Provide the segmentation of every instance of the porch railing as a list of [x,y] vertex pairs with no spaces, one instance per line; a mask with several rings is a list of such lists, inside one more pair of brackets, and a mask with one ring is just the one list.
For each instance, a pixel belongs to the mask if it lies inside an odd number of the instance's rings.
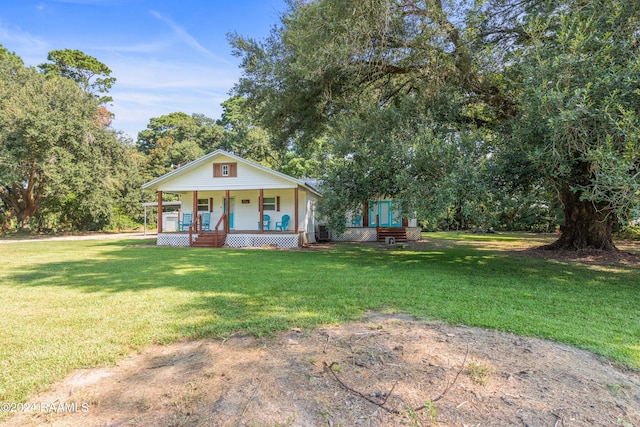
[[189,227],[189,246],[192,246],[194,242],[193,237],[194,233],[198,234],[198,228],[199,230],[199,234],[202,234],[203,229],[202,220],[202,215],[198,214],[195,219]]
[[[218,247],[218,243],[219,229],[221,223],[225,223],[226,218],[227,214],[223,213],[217,223],[214,229],[214,243],[215,247]],[[226,225],[224,228],[226,234]]]
[[[193,234],[203,234],[203,226],[202,215],[198,214],[195,219],[189,227],[189,246],[193,246],[195,239],[194,241]],[[226,223],[227,213],[222,214],[215,227],[213,231],[214,235],[214,243],[215,247],[218,247],[219,237],[220,233],[219,229],[221,224],[224,224],[223,234],[226,233]]]

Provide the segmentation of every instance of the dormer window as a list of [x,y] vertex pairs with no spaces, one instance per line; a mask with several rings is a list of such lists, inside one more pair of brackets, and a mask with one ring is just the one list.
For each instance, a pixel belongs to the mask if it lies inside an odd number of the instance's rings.
[[237,177],[237,163],[213,163],[213,174],[214,178],[229,177]]

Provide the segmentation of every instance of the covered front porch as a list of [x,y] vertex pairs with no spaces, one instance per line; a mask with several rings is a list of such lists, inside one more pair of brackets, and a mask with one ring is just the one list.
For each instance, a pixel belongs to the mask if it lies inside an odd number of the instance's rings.
[[[275,245],[281,247],[292,247],[309,241],[313,242],[315,225],[315,205],[320,196],[318,191],[303,181],[294,178],[222,150],[217,150],[145,184],[143,188],[156,191],[158,212],[158,245],[218,247],[224,245],[236,247]],[[166,199],[179,201],[178,212],[171,214],[171,221],[163,221],[163,206]]]
[[[305,189],[295,188],[285,188],[246,190],[233,190],[167,191],[158,191],[158,231],[157,244],[162,246],[239,247],[256,247],[273,246],[285,248],[297,247],[312,242],[314,225],[313,214],[315,203],[308,199]],[[172,221],[167,221],[162,214],[167,194],[177,195],[180,202],[178,211]]]

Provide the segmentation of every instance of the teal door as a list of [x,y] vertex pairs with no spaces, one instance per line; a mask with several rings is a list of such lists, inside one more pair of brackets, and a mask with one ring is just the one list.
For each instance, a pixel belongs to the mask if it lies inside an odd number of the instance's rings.
[[224,213],[228,213],[229,224],[229,228],[232,229],[234,228],[234,210],[235,200],[233,197],[229,199],[229,210],[227,210],[226,201],[226,199],[223,199],[223,205]]
[[369,202],[369,220],[368,222],[370,227],[376,227],[377,225],[378,206],[378,202]]
[[[384,201],[370,202],[369,207],[369,226],[374,227],[378,226],[383,227],[398,227],[402,226],[402,216],[401,205],[399,201],[385,200]],[[377,219],[379,219],[379,224],[376,224]]]
[[391,201],[379,201],[378,204],[378,216],[379,214],[380,227],[389,227],[391,224]]
[[400,201],[393,201],[392,203],[391,201],[390,218],[390,226],[395,227],[401,227],[402,225],[402,212],[401,205]]

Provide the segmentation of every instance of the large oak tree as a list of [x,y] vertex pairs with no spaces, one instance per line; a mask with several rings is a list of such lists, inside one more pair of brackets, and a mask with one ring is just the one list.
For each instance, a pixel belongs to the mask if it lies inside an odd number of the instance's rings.
[[639,3],[631,0],[594,2],[589,0],[489,0],[484,2],[427,0],[321,0],[290,2],[290,8],[268,38],[258,41],[232,34],[231,41],[245,71],[235,90],[260,112],[261,123],[284,141],[306,146],[324,135],[330,144],[334,167],[326,178],[333,212],[343,213],[375,195],[400,197],[421,213],[438,206],[436,199],[475,197],[474,206],[481,206],[478,193],[495,195],[494,182],[500,182],[501,188],[538,189],[542,186],[554,190],[566,216],[562,236],[553,248],[613,248],[611,233],[614,222],[640,216],[638,114],[640,110],[638,46],[640,42]]
[[111,222],[114,209],[117,203],[116,198],[124,192],[123,186],[127,178],[134,172],[128,159],[131,150],[117,138],[115,132],[105,129],[99,107],[99,100],[70,78],[40,73],[34,68],[27,68],[17,56],[8,52],[0,46],[0,199],[6,210],[5,221],[13,219],[18,227],[25,228],[33,224],[33,218],[47,214],[54,218],[57,226],[87,229],[101,229]]

